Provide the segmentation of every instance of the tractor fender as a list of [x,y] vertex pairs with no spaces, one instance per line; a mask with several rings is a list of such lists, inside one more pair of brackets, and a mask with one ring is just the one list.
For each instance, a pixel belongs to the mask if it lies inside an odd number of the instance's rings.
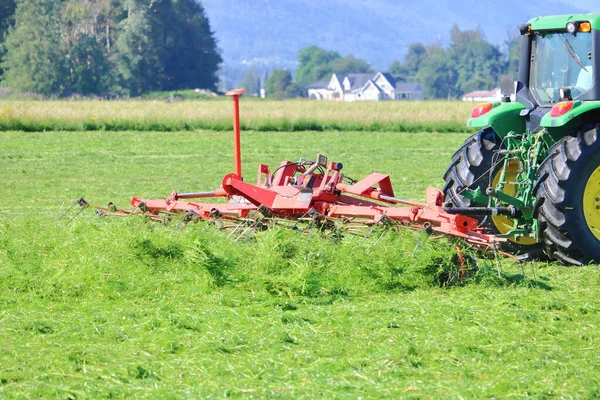
[[510,131],[519,132],[525,132],[525,119],[520,116],[521,111],[525,109],[524,105],[518,102],[503,103],[499,102],[488,103],[492,105],[492,109],[479,117],[472,117],[467,121],[467,126],[470,127],[483,128],[481,127],[491,126],[500,137],[505,137]]
[[552,117],[551,112],[546,114],[541,121],[541,126],[545,128],[569,128],[574,120],[576,124],[581,125],[581,119],[587,116],[591,117],[591,121],[586,122],[597,122],[600,120],[590,114],[600,113],[600,101],[573,101],[573,108],[565,114],[556,117]]

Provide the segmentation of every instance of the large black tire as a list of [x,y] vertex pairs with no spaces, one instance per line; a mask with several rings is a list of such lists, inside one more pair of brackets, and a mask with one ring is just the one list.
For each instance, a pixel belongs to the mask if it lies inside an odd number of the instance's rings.
[[[463,188],[468,188],[473,190],[480,188],[484,194],[489,184],[489,171],[492,165],[493,154],[501,149],[501,141],[497,134],[491,127],[487,127],[466,139],[464,143],[452,156],[452,162],[444,174],[445,185],[443,189],[446,203],[452,207],[469,207],[474,206],[470,200],[461,194]],[[477,219],[481,223],[485,221],[484,216]]]
[[[565,136],[551,148],[546,159],[539,169],[539,177],[535,186],[536,204],[534,215],[538,220],[538,226],[549,254],[567,265],[582,265],[592,263],[600,263],[600,240],[591,230],[594,225],[592,218],[600,218],[600,180],[598,174],[600,166],[600,125],[584,127],[576,136]],[[584,195],[593,202],[593,207],[584,208]],[[586,188],[590,181],[590,186]]]
[[[487,127],[466,139],[463,145],[452,155],[452,161],[444,175],[445,185],[443,189],[446,205],[450,207],[460,207],[485,206],[485,204],[472,204],[471,200],[461,195],[463,188],[475,189],[480,188],[483,194],[491,184],[489,176],[494,176],[502,166],[501,160],[495,154],[504,147],[501,139],[491,127]],[[540,243],[524,245],[509,241],[502,244],[501,249],[508,252],[519,255],[527,259],[545,259],[544,246]],[[479,221],[479,227],[484,228],[491,234],[496,234],[500,233],[491,217],[480,216],[475,218]]]

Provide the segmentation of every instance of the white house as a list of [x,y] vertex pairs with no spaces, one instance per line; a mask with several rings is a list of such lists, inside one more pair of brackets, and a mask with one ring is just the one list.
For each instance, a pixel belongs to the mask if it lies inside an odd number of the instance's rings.
[[309,98],[320,100],[331,100],[352,102],[357,101],[407,100],[423,100],[423,93],[419,85],[415,83],[406,83],[398,82],[388,73],[377,72],[376,74],[368,73],[338,75],[334,73],[329,81],[323,81],[312,84],[308,88],[308,94]]

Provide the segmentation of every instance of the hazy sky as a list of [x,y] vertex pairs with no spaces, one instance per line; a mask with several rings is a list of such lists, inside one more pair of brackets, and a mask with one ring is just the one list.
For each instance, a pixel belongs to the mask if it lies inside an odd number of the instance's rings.
[[571,0],[565,1],[563,0],[564,3],[571,4],[587,12],[600,12],[600,1],[598,0]]

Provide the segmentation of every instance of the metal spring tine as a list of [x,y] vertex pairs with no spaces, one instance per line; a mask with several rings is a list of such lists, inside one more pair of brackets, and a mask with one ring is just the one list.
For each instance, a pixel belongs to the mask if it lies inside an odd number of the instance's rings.
[[[205,222],[203,227],[202,232],[207,232],[210,227],[210,225],[207,220],[202,219],[204,220],[201,221]],[[211,221],[215,222],[215,226],[216,226],[216,222],[215,221],[217,220],[213,220]]]
[[186,223],[194,221],[194,217],[199,217],[197,213],[196,212],[192,210],[188,210],[180,219],[177,225],[176,229],[181,232],[182,228],[186,226]]
[[241,221],[236,227],[228,236],[229,239],[233,234],[237,233],[237,231],[243,227],[248,223],[247,219],[242,219]]
[[137,206],[125,217],[128,218],[132,216],[132,215],[136,214],[136,211],[140,210],[138,206]]
[[236,242],[247,234],[247,232],[251,230],[251,229],[255,229],[258,226],[259,222],[258,220],[255,220],[254,223],[248,226],[234,241],[235,242]]
[[386,226],[385,226],[381,234],[375,240],[366,250],[368,253],[372,247],[377,244],[382,237],[386,234],[389,228]]
[[362,242],[366,241],[371,235],[374,230],[376,225],[372,225],[367,233],[364,237]]
[[375,241],[374,244],[375,244],[388,232],[389,228],[389,227],[386,226],[382,232]]
[[176,226],[175,229],[170,232],[169,236],[173,236],[173,234],[177,233],[181,233],[183,229],[184,225],[184,221],[187,216],[187,212],[183,217],[179,219],[179,221]]
[[421,245],[421,244],[423,237],[422,235],[417,242],[413,251],[411,255],[411,257],[413,257],[414,258],[418,251]]
[[303,231],[303,234],[305,230],[308,238],[312,238],[313,236],[315,224],[315,221],[311,219],[307,227],[308,228]]
[[245,236],[247,232],[253,228],[252,226],[249,226],[239,234],[234,241],[235,242],[236,242],[240,239]]
[[[306,218],[306,217],[309,213],[307,211],[306,213],[296,220],[296,222],[289,228],[292,230],[296,230],[297,228],[298,223],[302,220]],[[304,233],[304,229],[303,228],[302,233]]]
[[84,208],[82,208],[64,225],[67,226],[78,216],[83,212]]
[[498,278],[501,279],[502,279],[501,265],[501,263],[498,257],[498,252],[496,251],[494,251],[495,262],[497,270]]
[[71,209],[78,203],[75,203],[69,207],[57,220],[58,221],[60,221],[63,217],[67,215],[67,212],[68,214],[70,210],[71,212]]
[[309,227],[312,229],[308,230],[308,237],[311,238],[314,236],[315,232],[315,231],[320,232],[324,232],[325,228],[323,224],[322,224],[319,226],[317,221],[313,218],[311,218],[311,221]]
[[57,222],[61,220],[63,218],[77,205],[78,205],[82,208],[64,225],[68,225],[86,208],[89,207],[89,203],[82,198],[80,198],[74,202],[57,220]]

